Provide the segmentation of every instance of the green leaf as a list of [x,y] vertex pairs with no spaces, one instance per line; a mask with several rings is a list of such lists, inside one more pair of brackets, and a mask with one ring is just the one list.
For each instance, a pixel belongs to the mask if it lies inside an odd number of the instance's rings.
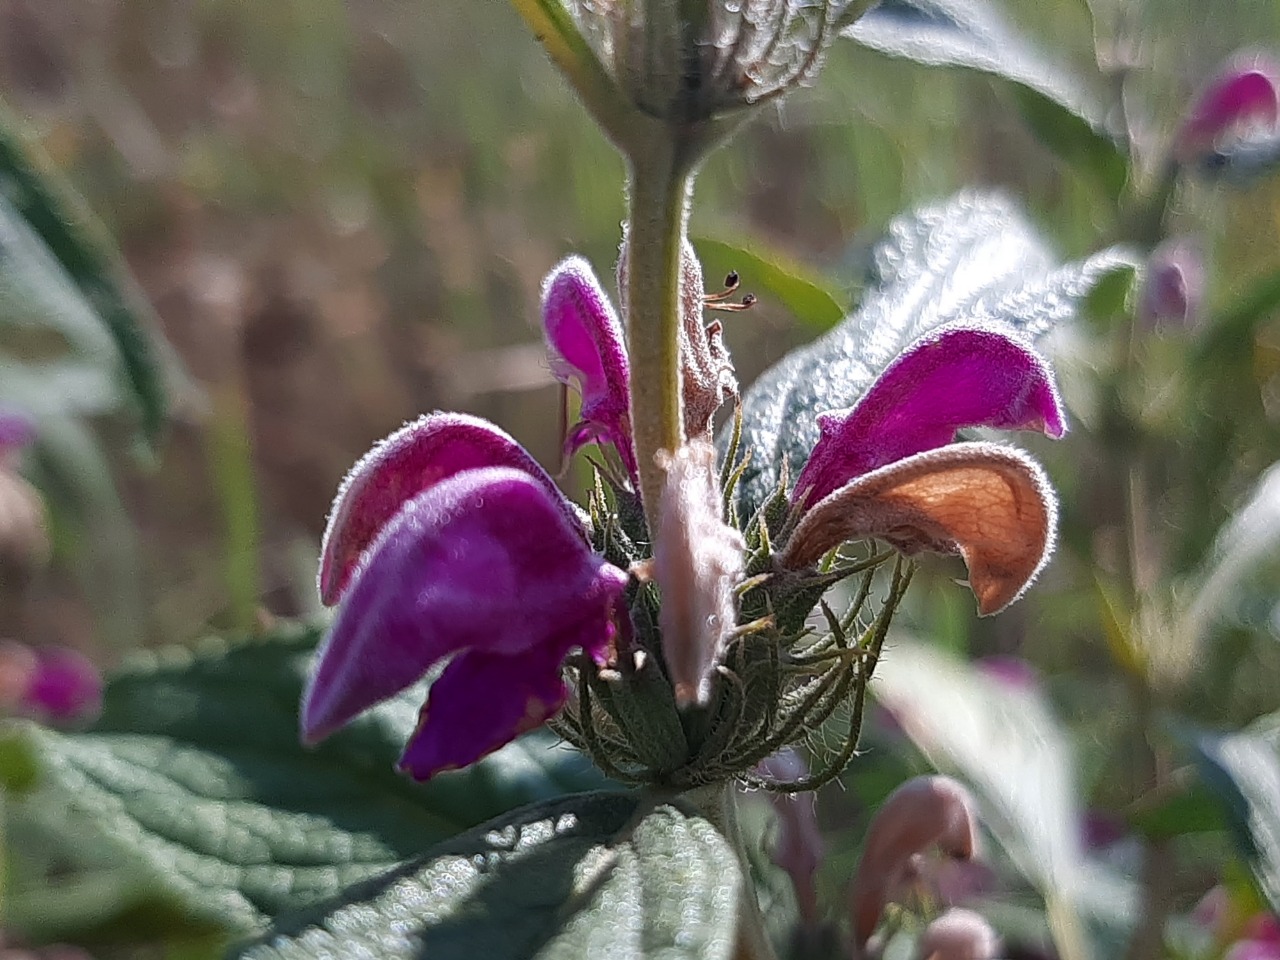
[[997,8],[984,0],[883,0],[843,33],[861,44],[886,55],[933,66],[949,66],[969,69],[1010,82],[1016,104],[1033,133],[1064,159],[1095,178],[1112,199],[1118,198],[1127,178],[1127,161],[1114,137],[1105,130],[1103,112],[1081,88],[1079,81],[1050,61],[1007,23]]
[[568,960],[608,956],[612,960],[725,960],[732,955],[737,901],[741,882],[735,852],[709,822],[667,805],[644,811],[648,800],[632,795],[598,793],[569,797],[530,807],[450,841],[424,857],[346,892],[339,901],[307,916],[281,922],[264,939],[236,955],[247,960],[317,960],[322,957],[453,958]]
[[1038,690],[998,681],[963,662],[924,647],[903,644],[886,651],[872,690],[917,745],[938,768],[957,774],[977,791],[984,820],[1020,869],[1044,895],[1060,955],[1078,958],[1085,951],[1078,911],[1086,911],[1107,922],[1123,923],[1131,912],[1133,893],[1120,878],[1086,861],[1079,836],[1080,814],[1074,762],[1067,736]]
[[749,517],[776,487],[783,462],[794,479],[818,438],[816,413],[852,406],[896,356],[919,336],[944,323],[963,320],[1004,323],[1028,337],[1036,337],[1069,318],[1099,279],[1132,261],[1114,249],[1059,267],[1041,238],[1012,203],[996,195],[966,191],[945,202],[896,219],[872,252],[873,274],[859,308],[835,330],[785,358],[763,375],[744,396],[742,447],[754,452],[736,492],[740,516]]
[[[145,435],[154,442],[165,418],[167,403],[153,333],[157,326],[145,300],[106,251],[112,249],[100,228],[67,191],[33,161],[32,147],[22,139],[15,117],[0,108],[0,323],[44,327],[63,335],[100,369],[119,366],[139,409]],[[108,352],[103,352],[98,332],[104,334]]]
[[745,291],[772,298],[803,324],[825,331],[836,325],[846,314],[836,296],[823,285],[820,278],[812,274],[801,265],[771,251],[765,252],[756,244],[747,246],[704,237],[694,242],[712,287],[717,276],[737,271],[742,278]]
[[1194,350],[1192,364],[1200,377],[1220,371],[1222,367],[1240,363],[1252,354],[1258,327],[1280,310],[1280,269],[1261,279],[1227,308],[1207,322]]
[[328,898],[355,881],[375,875],[461,831],[521,805],[601,785],[602,780],[582,757],[545,732],[521,739],[470,768],[418,785],[394,772],[393,765],[414,726],[423,695],[419,687],[379,707],[315,750],[303,750],[297,740],[297,707],[316,635],[315,630],[193,655],[182,653],[154,659],[110,681],[100,722],[87,733],[64,734],[29,726],[25,732],[41,761],[40,785],[18,805],[41,815],[52,833],[66,823],[110,853],[109,863],[139,877],[138,896],[160,896],[176,903],[193,919],[235,934],[253,933],[277,914]]
[[1194,741],[1196,761],[1205,782],[1221,804],[1230,830],[1261,891],[1273,910],[1280,910],[1280,714],[1272,714],[1242,732],[1225,736],[1203,734]]
[[1264,568],[1274,570],[1276,561],[1280,559],[1280,463],[1275,463],[1262,474],[1245,503],[1218,533],[1209,565],[1195,577],[1198,584],[1180,624],[1185,658],[1193,658],[1214,625],[1239,607],[1246,586],[1257,581]]

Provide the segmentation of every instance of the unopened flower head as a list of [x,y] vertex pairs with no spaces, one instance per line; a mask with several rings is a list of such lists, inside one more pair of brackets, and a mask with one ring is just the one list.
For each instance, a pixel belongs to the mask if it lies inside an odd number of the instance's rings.
[[668,2],[624,2],[620,0],[580,0],[572,6],[579,23],[599,57],[626,95],[649,116],[685,123],[694,123],[774,98],[809,80],[818,71],[826,46],[842,27],[869,5],[861,0],[711,0],[693,5]]

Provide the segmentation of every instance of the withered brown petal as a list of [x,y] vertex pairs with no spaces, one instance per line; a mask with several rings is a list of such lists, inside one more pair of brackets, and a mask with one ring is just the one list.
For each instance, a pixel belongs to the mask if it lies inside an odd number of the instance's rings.
[[788,541],[782,557],[783,566],[796,569],[813,564],[831,549],[851,539],[880,538],[906,553],[925,551],[960,554],[968,565],[970,583],[982,615],[995,614],[1013,602],[1038,573],[1052,549],[1056,512],[1055,498],[1041,468],[1022,452],[995,443],[960,443],[914,455],[861,476],[818,502],[806,513]]

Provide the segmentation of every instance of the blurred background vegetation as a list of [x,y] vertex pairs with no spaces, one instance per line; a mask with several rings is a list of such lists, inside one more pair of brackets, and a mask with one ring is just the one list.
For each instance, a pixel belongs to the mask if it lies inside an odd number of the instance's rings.
[[[139,451],[119,413],[86,397],[76,431],[45,431],[31,474],[49,502],[55,562],[9,585],[0,633],[34,644],[72,644],[109,667],[131,648],[189,642],[213,629],[249,628],[268,617],[314,614],[314,559],[328,506],[343,474],[362,452],[406,418],[438,407],[472,411],[502,424],[554,471],[558,462],[559,394],[545,361],[536,315],[540,279],[563,254],[579,250],[608,276],[620,236],[622,166],[505,2],[381,0],[5,0],[0,5],[0,95],[120,246],[163,331],[175,419],[154,457]],[[713,158],[699,180],[692,237],[744,247],[830,285],[843,308],[856,304],[863,252],[894,214],[978,184],[1016,196],[1064,257],[1079,257],[1123,235],[1111,203],[1029,134],[1001,86],[971,72],[926,69],[838,43],[818,84],[771,110]],[[965,655],[1017,654],[1037,664],[1081,741],[1095,746],[1084,771],[1095,802],[1129,798],[1125,694],[1097,585],[1117,572],[1124,511],[1105,482],[1116,450],[1138,441],[1110,430],[1087,338],[1066,336],[1056,342],[1075,432],[1059,445],[1020,439],[1045,461],[1064,499],[1063,550],[1031,598],[996,620],[977,624],[962,591],[933,591],[914,613],[919,631]],[[1133,422],[1142,423],[1153,501],[1144,508],[1160,529],[1153,565],[1165,575],[1190,575],[1263,470],[1280,457],[1280,314],[1266,298],[1243,332],[1194,368],[1190,341],[1154,336],[1126,388]],[[1124,90],[1150,110],[1134,132],[1140,143],[1166,142],[1189,99],[1227,54],[1243,46],[1280,47],[1280,6],[1269,0],[1197,4],[1174,0],[1009,0],[1006,13],[1060,63]],[[1168,232],[1195,234],[1209,262],[1208,323],[1276,284],[1280,273],[1280,179],[1236,188],[1186,181],[1169,207]],[[1186,712],[1225,727],[1275,709],[1280,659],[1280,608],[1268,590],[1225,634],[1212,685],[1198,686]],[[757,307],[726,322],[742,383],[816,333],[764,293]],[[709,276],[737,267],[752,290],[751,271],[708,242]],[[1121,321],[1115,309],[1091,317],[1096,332]]]

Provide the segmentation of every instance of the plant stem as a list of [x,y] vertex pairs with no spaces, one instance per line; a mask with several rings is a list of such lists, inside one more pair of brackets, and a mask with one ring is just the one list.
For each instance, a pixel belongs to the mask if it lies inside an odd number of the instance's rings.
[[631,364],[631,418],[643,501],[651,532],[657,529],[659,500],[663,479],[654,457],[659,450],[675,451],[683,441],[679,344],[680,304],[680,255],[686,227],[688,202],[693,182],[692,168],[679,144],[667,138],[654,138],[644,151],[631,158],[628,197],[628,257],[626,290],[622,292],[626,304],[628,347]]
[[732,781],[700,787],[682,794],[683,799],[697,809],[700,814],[721,832],[733,848],[739,861],[741,876],[736,946],[733,960],[777,960],[772,944],[766,932],[751,878],[751,871],[741,832],[736,809],[736,792]]

